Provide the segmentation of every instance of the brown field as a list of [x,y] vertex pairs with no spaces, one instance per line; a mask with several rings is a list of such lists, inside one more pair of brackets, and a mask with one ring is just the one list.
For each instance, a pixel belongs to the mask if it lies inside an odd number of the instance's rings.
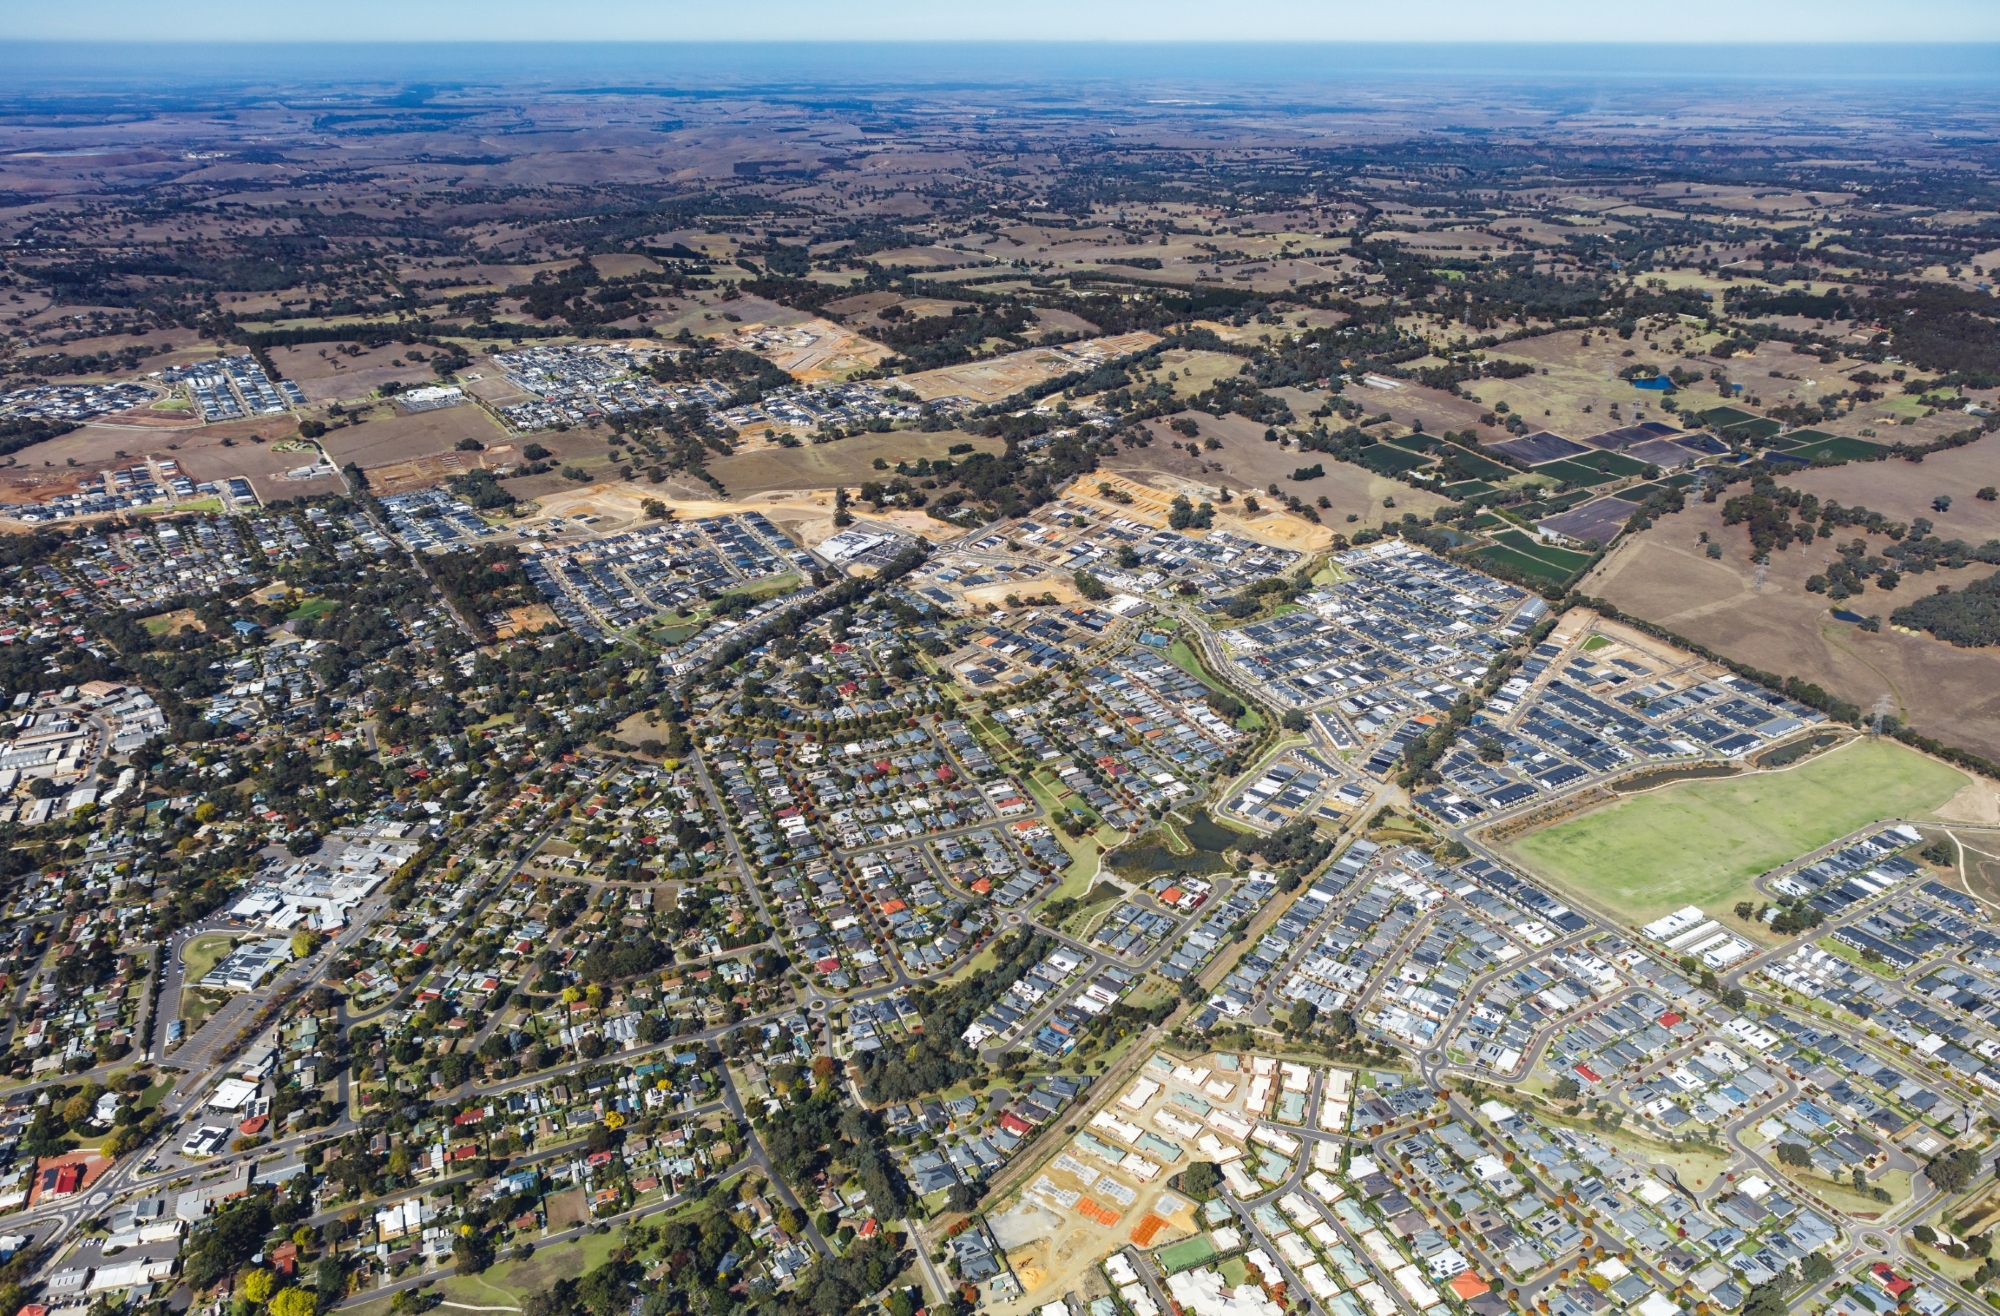
[[[1192,500],[1205,496],[1202,486],[1155,472],[1121,473],[1105,469],[1075,478],[1064,492],[1067,499],[1109,519],[1138,521],[1162,530],[1169,526],[1172,498],[1182,492]],[[1215,529],[1233,532],[1264,543],[1308,553],[1319,552],[1331,547],[1334,531],[1330,525],[1315,524],[1290,512],[1266,509],[1254,515],[1244,511],[1240,501],[1216,507]],[[1115,501],[1100,494],[1102,485],[1125,497]]]
[[1162,353],[1140,374],[1146,381],[1168,385],[1179,398],[1191,398],[1209,389],[1219,379],[1236,375],[1243,365],[1243,359],[1223,352],[1175,348]]
[[449,451],[367,469],[370,489],[379,495],[429,488],[476,469],[491,469],[519,463],[519,450],[511,444],[499,444],[478,452]]
[[361,425],[330,430],[321,442],[336,466],[357,463],[365,469],[409,461],[415,458],[452,451],[459,440],[469,437],[489,445],[510,443],[512,438],[480,406],[468,404],[446,409],[414,414],[380,414]]
[[[240,474],[260,482],[306,462],[300,453],[273,453],[264,441],[296,436],[296,423],[289,415],[254,419],[189,429],[145,429],[93,423],[18,452],[0,470],[0,502],[35,502],[75,489],[81,478],[107,469],[130,465],[150,455],[175,457],[192,480],[202,483]],[[280,496],[291,496],[298,489],[286,489]]]
[[[1922,516],[1931,520],[1939,537],[1962,539],[1975,545],[2000,536],[2000,501],[1984,502],[1974,497],[1978,488],[2000,484],[2000,440],[1990,436],[1967,446],[1928,456],[1921,464],[1895,459],[1810,470],[1780,477],[1783,484],[1847,506],[1864,506],[1906,523]],[[1953,500],[1949,511],[1941,514],[1932,508],[1933,498],[1948,494]],[[1839,535],[1840,540],[1852,539],[1852,532]]]
[[[896,382],[926,400],[958,395],[989,404],[1007,397],[1031,385],[1076,370],[1074,362],[1041,349],[1029,349],[981,361],[902,376]],[[1091,341],[1111,355],[1137,351],[1157,340],[1156,335],[1142,332]]]
[[874,470],[872,461],[881,457],[892,469],[897,461],[944,458],[952,445],[971,442],[978,451],[1003,452],[1003,441],[952,430],[929,433],[910,431],[860,435],[827,444],[807,444],[798,448],[764,448],[723,457],[711,462],[708,469],[723,482],[731,497],[762,494],[777,490],[829,489],[838,485],[855,486],[864,481],[894,479],[894,473]]
[[593,266],[601,276],[608,279],[641,275],[653,276],[662,272],[658,263],[646,256],[631,254],[611,253],[596,255],[590,258]]
[[[1894,608],[1943,582],[1956,589],[1993,571],[1984,565],[1911,577],[1894,593],[1871,588],[1841,605],[1854,613],[1884,616],[1884,629],[1875,635],[1832,619],[1827,598],[1804,591],[1804,578],[1823,569],[1831,540],[1774,554],[1762,588],[1757,587],[1744,531],[1721,526],[1720,504],[1690,503],[1683,513],[1662,518],[1654,529],[1622,542],[1579,588],[1745,664],[1814,682],[1867,710],[1886,694],[1892,709],[1917,731],[1988,757],[2000,757],[2000,650],[1955,648],[1925,634],[1897,634],[1885,621]],[[1696,537],[1704,529],[1725,548],[1722,560],[1709,560]],[[1880,472],[1881,464],[1848,469]]]
[[[437,382],[427,362],[410,360],[402,354],[411,349],[392,343],[379,348],[363,349],[358,357],[343,355],[334,344],[316,344],[271,348],[268,354],[283,376],[297,382],[311,403],[360,401],[369,397],[375,389],[392,380],[414,386]],[[415,349],[429,355],[432,349],[421,346]]]
[[[569,526],[564,534],[592,538],[615,533],[648,523],[642,504],[649,498],[663,501],[682,520],[759,511],[807,548],[819,544],[837,531],[832,524],[834,498],[830,489],[726,499],[675,494],[670,487],[613,480],[585,485],[571,484],[540,499],[537,510],[520,524],[521,530],[553,528],[559,518],[597,517],[597,523],[580,532]],[[855,525],[865,527],[878,520],[917,534],[937,534],[940,523],[928,519],[922,512],[889,512],[879,517],[866,510],[856,513]]]
[[[1327,526],[1342,533],[1400,518],[1406,511],[1428,516],[1448,500],[1321,454],[1303,452],[1262,440],[1263,427],[1236,415],[1212,418],[1205,413],[1188,412],[1205,436],[1214,435],[1224,447],[1196,456],[1168,444],[1187,441],[1161,421],[1148,422],[1155,441],[1144,449],[1122,449],[1104,462],[1104,468],[1165,487],[1195,486],[1208,490],[1212,500],[1223,487],[1235,494],[1264,492],[1274,481],[1285,494],[1295,493],[1310,504],[1324,493],[1334,506],[1319,513]],[[1320,464],[1327,474],[1316,480],[1296,483],[1289,478],[1295,469]],[[1395,509],[1383,508],[1384,498],[1395,498]],[[1360,517],[1351,527],[1345,519],[1349,513]]]

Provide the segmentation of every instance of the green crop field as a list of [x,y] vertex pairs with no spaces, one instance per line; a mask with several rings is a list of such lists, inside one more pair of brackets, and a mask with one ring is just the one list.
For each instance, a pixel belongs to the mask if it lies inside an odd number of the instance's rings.
[[1760,417],[1725,427],[1720,432],[1724,437],[1741,442],[1765,440],[1778,434],[1782,427],[1778,421]]
[[1754,413],[1731,407],[1723,406],[1699,414],[1698,419],[1708,426],[1720,428],[1758,419]]
[[1885,446],[1855,438],[1822,436],[1793,448],[1790,455],[1812,461],[1826,460],[1851,461],[1873,458],[1886,451]]
[[1496,487],[1481,480],[1469,480],[1445,486],[1442,491],[1449,497],[1461,501],[1470,498],[1483,496],[1497,492]]
[[1357,459],[1359,464],[1379,474],[1393,476],[1429,464],[1429,458],[1394,444],[1378,443],[1361,449]]
[[1568,581],[1573,574],[1573,570],[1501,545],[1494,545],[1478,550],[1475,557],[1484,562],[1506,564],[1531,579],[1544,580],[1560,585]]
[[1943,804],[1967,783],[1966,774],[1891,741],[1872,741],[1836,750],[1787,770],[1681,783],[1622,799],[1517,839],[1506,848],[1529,869],[1554,881],[1586,903],[1636,925],[1691,903],[1717,915],[1739,900],[1758,898],[1751,880],[1774,867],[1878,820],[1923,815]]
[[1582,459],[1565,459],[1535,467],[1537,473],[1550,476],[1572,484],[1589,486],[1611,482],[1618,477],[1614,472],[1598,470],[1594,464],[1586,464],[1589,458]]
[[1493,536],[1495,540],[1521,553],[1540,559],[1573,572],[1589,564],[1592,555],[1565,549],[1543,543],[1520,530],[1505,530]]
[[1469,476],[1491,480],[1504,480],[1516,473],[1514,469],[1457,445],[1444,445],[1443,453],[1457,468]]

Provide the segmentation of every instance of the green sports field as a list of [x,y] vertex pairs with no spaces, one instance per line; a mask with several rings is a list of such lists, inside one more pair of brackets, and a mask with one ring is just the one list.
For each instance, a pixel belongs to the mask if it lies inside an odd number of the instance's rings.
[[1207,1235],[1197,1235],[1191,1238],[1161,1249],[1155,1256],[1166,1273],[1172,1274],[1201,1265],[1218,1255],[1218,1251]]
[[1682,783],[1616,801],[1556,825],[1524,835],[1505,848],[1529,870],[1554,881],[1590,905],[1635,926],[1691,903],[1719,915],[1739,900],[1759,898],[1750,883],[1757,875],[1877,820],[1925,815],[1952,797],[1968,781],[1964,773],[1888,740],[1853,744],[1785,771]]

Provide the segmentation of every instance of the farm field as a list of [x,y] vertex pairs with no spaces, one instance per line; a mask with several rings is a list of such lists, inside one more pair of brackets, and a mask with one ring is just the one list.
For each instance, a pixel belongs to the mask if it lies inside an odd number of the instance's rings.
[[[1990,436],[1964,447],[1930,455],[1921,463],[1893,460],[1851,464],[1787,474],[1780,483],[1849,506],[1864,506],[1906,523],[1920,516],[1934,521],[1935,533],[1944,538],[1960,538],[1975,545],[2000,535],[2000,499],[1989,503],[1976,498],[1978,488],[2000,484],[2000,440]],[[1948,512],[1937,512],[1931,504],[1941,494],[1953,498]],[[1799,449],[1801,456],[1818,449]]]
[[320,442],[330,459],[339,467],[353,462],[367,469],[454,450],[458,441],[469,437],[489,446],[509,443],[512,437],[478,405],[467,404],[428,412],[386,414],[379,412],[363,425],[329,430]]
[[[1988,757],[2000,757],[2000,650],[1953,647],[1926,634],[1899,634],[1886,621],[1894,608],[1947,583],[1954,591],[1994,571],[1984,564],[1908,577],[1895,592],[1871,588],[1841,605],[1860,616],[1881,615],[1885,624],[1875,634],[1834,619],[1826,596],[1805,591],[1805,580],[1834,556],[1830,540],[1773,553],[1761,588],[1743,528],[1722,526],[1721,505],[1693,501],[1679,514],[1662,517],[1652,529],[1621,541],[1576,588],[1742,663],[1815,683],[1864,709],[1886,695],[1892,712],[1918,731]],[[1807,473],[1858,479],[1901,474],[1902,462]],[[1724,549],[1721,559],[1709,559],[1699,537],[1704,531]],[[1890,502],[1887,498],[1858,497],[1870,508]],[[1929,471],[1930,460],[1910,471]]]
[[1531,871],[1560,885],[1566,892],[1628,924],[1639,924],[1691,903],[1715,913],[1742,899],[1757,898],[1751,880],[1769,869],[1880,819],[1924,816],[1953,798],[1968,782],[1966,774],[1891,741],[1862,740],[1779,772],[1679,783],[1617,801],[1524,836],[1504,847]]

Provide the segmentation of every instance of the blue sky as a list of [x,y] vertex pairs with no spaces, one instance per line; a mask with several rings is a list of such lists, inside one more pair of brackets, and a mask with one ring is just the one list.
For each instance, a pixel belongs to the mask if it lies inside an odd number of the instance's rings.
[[731,40],[1388,41],[1954,42],[2000,40],[2000,0],[1677,0],[1671,4],[1612,4],[1599,0],[1372,0],[1009,0],[1000,4],[968,4],[961,0],[760,0],[734,4],[665,0],[206,0],[68,0],[61,4],[15,2],[0,6],[0,39],[102,40],[421,41]]

